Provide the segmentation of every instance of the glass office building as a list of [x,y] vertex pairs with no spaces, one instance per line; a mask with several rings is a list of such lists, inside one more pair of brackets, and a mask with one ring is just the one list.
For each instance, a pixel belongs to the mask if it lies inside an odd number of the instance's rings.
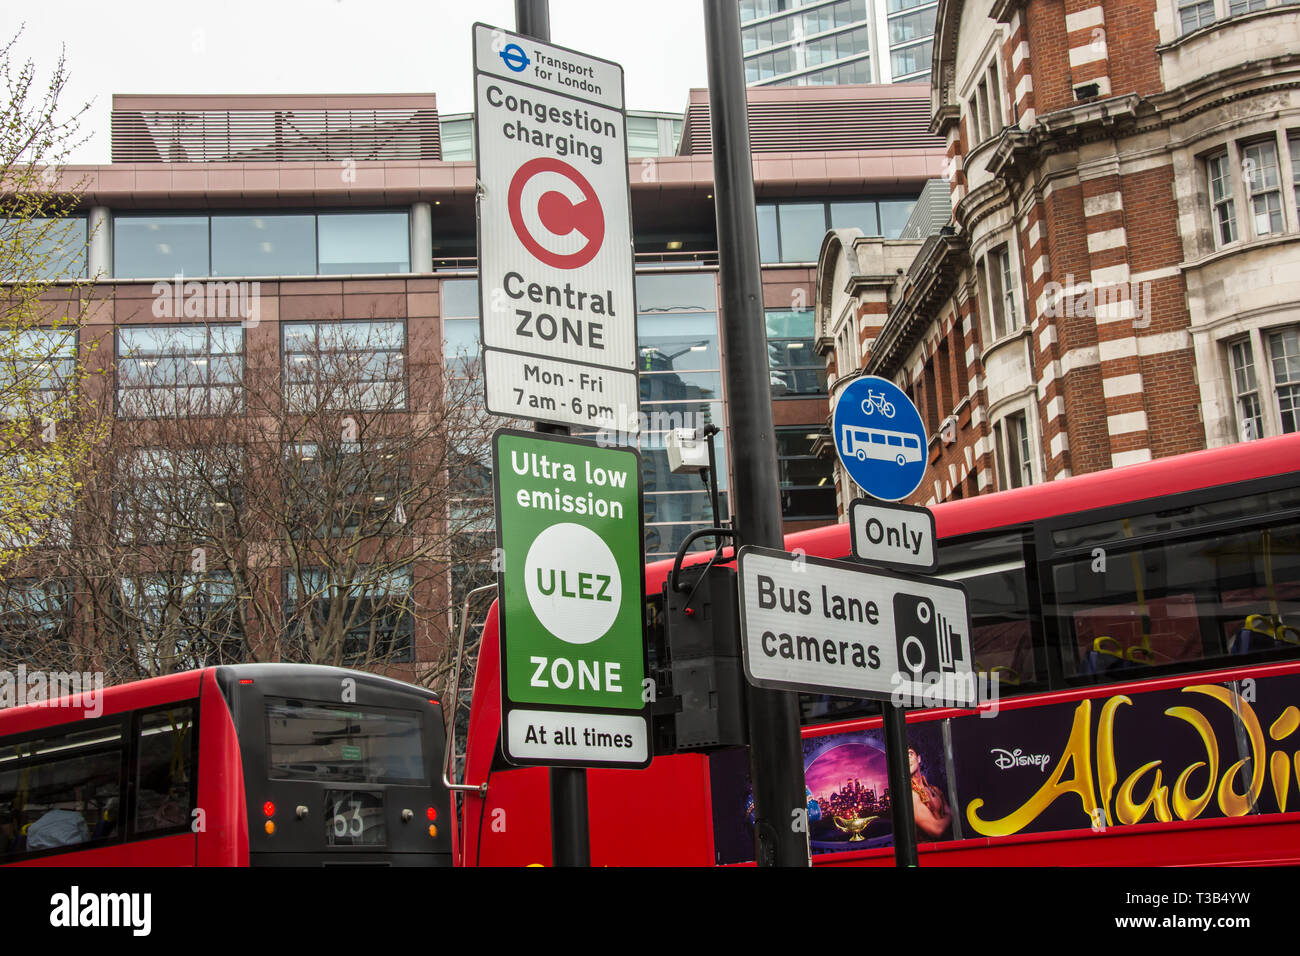
[[937,3],[932,0],[741,0],[742,39],[748,84],[752,86],[822,85],[929,81]]

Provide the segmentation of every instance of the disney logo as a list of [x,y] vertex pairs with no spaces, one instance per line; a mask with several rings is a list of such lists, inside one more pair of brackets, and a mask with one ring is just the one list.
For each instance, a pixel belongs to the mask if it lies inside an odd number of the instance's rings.
[[1044,772],[1050,759],[1050,754],[1024,754],[1020,748],[1010,751],[999,748],[993,748],[990,752],[995,758],[995,765],[1000,769],[1021,766],[1035,766]]

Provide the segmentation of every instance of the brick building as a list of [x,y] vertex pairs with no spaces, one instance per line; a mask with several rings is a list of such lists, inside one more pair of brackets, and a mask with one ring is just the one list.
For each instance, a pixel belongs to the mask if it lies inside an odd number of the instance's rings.
[[886,376],[906,388],[920,407],[930,435],[930,472],[914,500],[925,504],[1300,429],[1300,7],[1275,0],[1146,0],[1138,3],[1080,0],[943,0],[939,7],[932,75],[933,128],[947,142],[951,221],[926,237],[914,259],[898,264],[905,251],[842,230],[828,234],[819,267],[818,335],[833,370]]

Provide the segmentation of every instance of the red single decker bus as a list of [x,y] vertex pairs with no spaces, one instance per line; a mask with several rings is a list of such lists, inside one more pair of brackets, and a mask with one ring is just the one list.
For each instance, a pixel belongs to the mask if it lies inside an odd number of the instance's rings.
[[[934,506],[939,540],[937,577],[965,584],[970,600],[973,651],[984,705],[976,710],[925,710],[909,713],[911,790],[923,865],[1300,863],[1300,435],[1286,435]],[[657,756],[646,771],[594,770],[588,772],[592,864],[728,864],[753,860],[752,808],[744,747]],[[803,695],[801,699],[808,828],[814,864],[893,865],[893,834],[879,705],[865,701]],[[484,622],[465,744],[461,861],[470,865],[551,863],[547,770],[508,767],[498,751],[501,701],[495,604]],[[786,548],[837,560],[851,555],[849,527],[840,524],[787,537]],[[663,590],[671,561],[646,568],[649,644],[662,650]]]
[[454,828],[440,774],[444,751],[443,711],[427,690],[369,674],[328,667],[282,664],[243,664],[171,675],[0,711],[0,861],[19,864],[73,866],[151,865],[312,866],[339,864],[447,866],[454,860]]

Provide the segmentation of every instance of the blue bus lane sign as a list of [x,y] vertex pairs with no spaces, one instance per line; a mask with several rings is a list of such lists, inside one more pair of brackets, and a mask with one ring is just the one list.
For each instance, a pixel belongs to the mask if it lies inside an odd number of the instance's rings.
[[920,414],[906,394],[889,380],[874,376],[864,376],[854,380],[841,391],[834,408],[832,428],[837,454],[849,475],[868,495],[879,500],[897,502],[913,494],[923,479],[927,464],[927,438]]

